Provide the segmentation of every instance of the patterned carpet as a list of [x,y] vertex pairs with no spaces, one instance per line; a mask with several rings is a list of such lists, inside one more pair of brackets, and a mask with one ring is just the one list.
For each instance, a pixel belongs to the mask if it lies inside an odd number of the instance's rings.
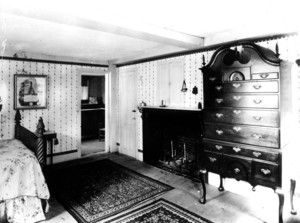
[[107,223],[111,222],[118,223],[176,223],[212,223],[212,222],[185,209],[179,206],[164,199],[160,199],[152,203],[145,205],[129,213],[122,215],[111,220],[106,222]]
[[87,223],[93,223],[114,215],[128,209],[141,202],[172,189],[172,187],[137,173],[129,169],[119,165],[109,160],[101,160],[93,163],[85,164],[49,172],[46,175],[51,194],[61,203],[62,203],[69,212],[78,222]]

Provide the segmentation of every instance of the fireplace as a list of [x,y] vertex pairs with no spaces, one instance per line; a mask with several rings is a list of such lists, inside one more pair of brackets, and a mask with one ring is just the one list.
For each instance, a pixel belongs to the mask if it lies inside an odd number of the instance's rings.
[[148,107],[140,107],[140,111],[142,112],[143,126],[143,161],[157,167],[182,175],[193,178],[195,178],[197,173],[201,156],[201,140],[202,134],[201,109],[178,109],[170,108],[152,107],[146,106]]

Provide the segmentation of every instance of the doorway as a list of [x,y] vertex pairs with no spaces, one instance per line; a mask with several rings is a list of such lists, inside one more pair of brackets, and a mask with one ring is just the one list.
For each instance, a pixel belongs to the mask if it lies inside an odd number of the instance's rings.
[[97,153],[104,152],[106,148],[105,145],[106,107],[106,93],[105,84],[106,80],[105,75],[100,75],[82,74],[81,79],[81,157],[83,157]]

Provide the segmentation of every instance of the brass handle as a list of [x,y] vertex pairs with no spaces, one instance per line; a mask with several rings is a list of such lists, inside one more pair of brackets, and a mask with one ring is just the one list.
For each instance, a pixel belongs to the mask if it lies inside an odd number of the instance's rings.
[[237,115],[241,113],[243,111],[239,110],[233,110],[233,114],[234,113]]
[[215,148],[220,151],[221,150],[223,149],[223,146],[217,145],[215,145]]
[[237,101],[241,99],[241,96],[233,96],[233,99]]
[[209,157],[210,162],[212,162],[212,163],[216,161],[217,159],[213,157]]
[[223,100],[224,99],[219,98],[215,99],[216,102],[220,104],[221,102],[222,104]]
[[216,117],[219,118],[223,117],[223,114],[221,113],[216,113]]
[[240,87],[240,84],[239,83],[235,83],[231,85],[236,88]]
[[259,104],[263,101],[259,99],[254,99],[254,101],[253,99],[254,103]]
[[265,79],[266,78],[270,75],[268,74],[264,73],[266,74],[260,74],[260,77]]
[[262,137],[262,135],[258,134],[254,134],[251,136],[257,139],[263,138]]
[[208,79],[212,82],[214,82],[216,79],[216,77],[211,77]]
[[216,86],[215,88],[217,91],[221,91],[223,87],[221,86]]
[[254,119],[258,121],[259,121],[263,118],[258,116],[257,116],[253,116]]
[[262,155],[260,152],[253,152],[253,156],[258,157]]
[[239,152],[241,151],[241,148],[237,147],[233,147],[233,150],[238,153]]
[[253,88],[257,90],[261,88],[261,85],[253,85]]
[[268,175],[272,172],[268,169],[261,169],[261,171],[264,175]]
[[242,171],[238,168],[235,168],[234,170],[235,174],[237,174],[241,172]]
[[240,128],[242,127],[237,126],[233,127],[233,130],[237,132],[238,132],[242,129]]
[[223,133],[223,131],[221,130],[216,130],[216,132],[218,135],[222,135]]

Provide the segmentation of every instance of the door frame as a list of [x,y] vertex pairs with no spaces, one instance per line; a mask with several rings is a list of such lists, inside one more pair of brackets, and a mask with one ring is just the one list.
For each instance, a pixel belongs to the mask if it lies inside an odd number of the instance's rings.
[[81,149],[81,137],[82,133],[81,122],[82,119],[81,114],[81,103],[82,93],[81,89],[82,81],[82,76],[100,76],[98,77],[104,76],[105,78],[105,105],[105,129],[106,127],[105,134],[105,153],[109,152],[109,133],[110,135],[109,127],[109,123],[108,119],[109,113],[109,90],[108,86],[109,76],[109,71],[105,71],[92,69],[85,69],[81,68],[83,69],[78,69],[78,79],[79,77],[78,85],[79,83],[78,90],[78,95],[80,99],[78,103],[79,119],[80,127],[79,129],[80,145],[77,152],[78,152],[78,158],[82,158]]

